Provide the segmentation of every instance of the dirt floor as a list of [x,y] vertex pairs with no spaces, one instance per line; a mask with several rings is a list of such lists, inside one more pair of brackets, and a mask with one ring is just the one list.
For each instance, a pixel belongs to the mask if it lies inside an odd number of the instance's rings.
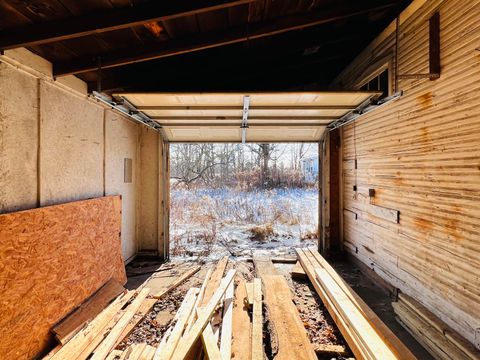
[[[290,274],[293,264],[281,264],[275,263],[275,267],[287,280],[293,294],[293,298],[312,344],[344,345],[347,350],[345,357],[328,354],[319,355],[319,359],[342,359],[353,357],[346,343],[308,279],[304,280],[292,279]],[[146,341],[149,345],[158,345],[166,331],[173,323],[175,314],[189,288],[201,286],[210,263],[205,263],[199,272],[155,304],[154,308],[123,342],[119,344],[118,349],[124,349],[129,345]],[[392,299],[389,294],[362,274],[356,266],[345,261],[337,261],[332,264],[342,276],[380,317],[414,353],[420,359],[433,359],[396,321],[391,304]],[[152,292],[160,291],[165,288],[176,278],[192,266],[193,262],[176,261],[163,264],[159,262],[143,259],[138,259],[127,266],[128,281],[127,288],[133,289],[145,286],[150,288]],[[248,281],[252,280],[255,274],[253,263],[230,257],[226,270],[236,268],[238,274]],[[272,341],[268,329],[268,313],[264,311],[264,341],[267,358],[272,358]]]

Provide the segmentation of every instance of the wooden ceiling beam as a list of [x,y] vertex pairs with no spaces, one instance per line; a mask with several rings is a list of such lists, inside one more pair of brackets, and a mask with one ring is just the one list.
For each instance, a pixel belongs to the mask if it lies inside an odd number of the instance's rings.
[[[161,42],[157,45],[135,49],[127,49],[97,55],[101,58],[102,69],[111,68],[146,61],[178,55],[232,44],[275,35],[342,20],[376,11],[381,11],[393,7],[398,6],[398,2],[392,0],[388,2],[375,0],[374,2],[359,2],[346,7],[340,7],[328,10],[322,10],[289,16],[261,23],[251,24],[248,30],[241,26],[226,32],[216,32],[185,39]],[[62,76],[87,72],[97,69],[98,65],[97,59],[90,57],[67,60],[54,64],[54,76]]]
[[70,39],[127,28],[156,21],[163,21],[241,5],[250,3],[256,0],[189,0],[159,1],[155,0],[147,3],[131,7],[126,7],[54,21],[5,30],[0,33],[0,49],[4,50],[8,49],[38,45]]

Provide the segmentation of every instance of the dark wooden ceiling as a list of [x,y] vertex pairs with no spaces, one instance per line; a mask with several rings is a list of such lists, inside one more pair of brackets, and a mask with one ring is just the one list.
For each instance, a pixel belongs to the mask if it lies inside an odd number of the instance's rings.
[[334,77],[385,27],[409,4],[410,0],[162,0],[1,0],[0,5],[0,49],[4,50],[23,46],[54,63],[54,76],[73,74],[88,82],[91,90],[114,91],[227,91],[318,90],[325,89]]

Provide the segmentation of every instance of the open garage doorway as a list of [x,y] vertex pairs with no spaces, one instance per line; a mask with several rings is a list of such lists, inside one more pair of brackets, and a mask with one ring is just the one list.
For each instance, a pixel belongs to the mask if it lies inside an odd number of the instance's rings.
[[[159,182],[162,194],[161,227],[159,234],[159,255],[168,260],[171,248],[179,255],[209,254],[208,249],[192,251],[197,237],[215,238],[221,229],[210,220],[212,212],[203,213],[203,235],[187,224],[181,229],[175,218],[176,199],[169,200],[171,173],[173,180],[173,196],[180,196],[183,190],[185,196],[183,205],[179,205],[183,212],[190,206],[197,217],[201,214],[196,208],[205,199],[210,199],[209,206],[216,212],[226,211],[224,230],[228,222],[242,224],[254,237],[278,240],[274,229],[268,226],[276,217],[277,208],[290,196],[293,215],[285,220],[296,227],[295,233],[289,233],[284,236],[298,239],[318,236],[319,217],[321,217],[319,250],[328,250],[337,247],[341,236],[339,231],[340,205],[339,196],[330,197],[339,189],[329,186],[331,178],[335,178],[332,184],[337,184],[339,175],[339,137],[335,136],[337,141],[330,141],[330,134],[338,134],[338,127],[354,120],[358,115],[382,105],[386,100],[378,100],[382,91],[350,91],[322,92],[316,91],[306,92],[192,93],[118,93],[113,96],[120,101],[140,120],[159,131],[162,139],[162,156]],[[306,185],[295,185],[293,179],[296,175],[286,176],[287,168],[302,173],[302,167],[324,169],[325,177],[321,178],[322,211],[318,212],[318,189],[314,189],[315,195],[311,203],[299,201],[302,197],[285,190],[284,182],[290,181],[289,189],[299,188],[306,189]],[[309,143],[316,166],[299,160],[293,149],[301,146]],[[173,169],[181,150],[186,154],[185,163],[190,164],[184,175],[180,168]],[[243,170],[233,173],[234,159],[238,162],[237,152],[244,154]],[[327,164],[318,162],[318,146],[322,146],[322,159],[332,152],[332,158],[338,159]],[[269,209],[267,217],[265,210],[249,209],[255,213],[248,215],[244,210],[242,222],[240,207],[261,206]],[[301,219],[312,218],[308,226],[298,227],[295,218]],[[252,189],[260,189],[271,196],[259,198]],[[182,187],[191,189],[195,186],[197,193],[186,193]],[[234,207],[227,206],[237,198],[242,201]],[[279,209],[279,220],[289,210]],[[208,193],[199,187],[211,186]],[[296,155],[296,164],[292,166],[292,158]],[[233,243],[227,235],[225,243]],[[281,247],[278,243],[271,247],[277,249]]]
[[319,172],[318,143],[254,143],[244,144],[222,143],[182,144],[170,144],[170,257],[213,260],[225,256],[250,257],[255,253],[267,252],[272,256],[281,257],[294,252],[294,247],[316,246],[318,237],[318,186]]

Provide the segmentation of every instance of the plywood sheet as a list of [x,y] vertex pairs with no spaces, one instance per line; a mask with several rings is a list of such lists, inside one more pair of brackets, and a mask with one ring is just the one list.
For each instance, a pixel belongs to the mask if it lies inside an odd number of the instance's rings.
[[120,249],[121,199],[118,195],[0,215],[0,289],[2,293],[0,304],[0,359],[30,359],[45,349],[52,337],[49,329],[91,295],[112,277],[123,284],[127,281]]

